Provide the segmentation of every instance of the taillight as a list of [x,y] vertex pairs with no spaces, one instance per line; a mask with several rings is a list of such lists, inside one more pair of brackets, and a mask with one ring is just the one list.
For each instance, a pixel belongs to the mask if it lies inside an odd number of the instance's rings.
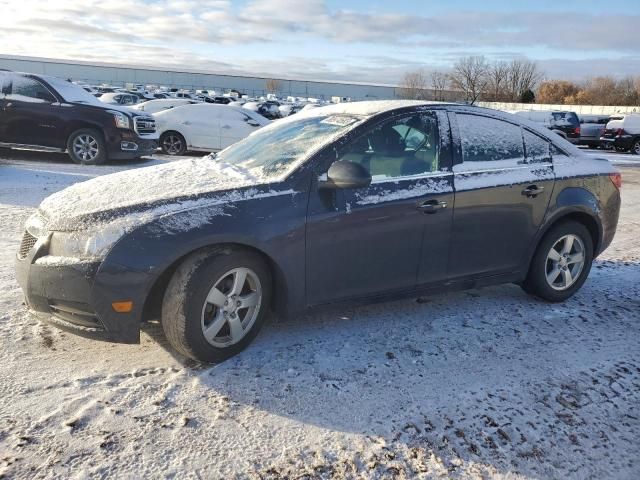
[[580,127],[576,127],[575,130],[575,134],[580,135],[581,131],[581,128]]
[[623,128],[619,128],[616,132],[616,133],[617,136],[621,136],[625,135],[625,130]]
[[621,189],[622,185],[622,177],[620,173],[612,173],[608,175],[610,176],[609,177],[615,187],[619,190]]

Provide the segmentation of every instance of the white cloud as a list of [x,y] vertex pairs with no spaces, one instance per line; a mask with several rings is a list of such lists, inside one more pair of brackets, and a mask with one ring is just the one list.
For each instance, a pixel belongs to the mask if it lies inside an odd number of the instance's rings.
[[[395,82],[405,69],[423,65],[427,68],[447,66],[458,53],[489,53],[497,57],[534,56],[532,52],[546,51],[543,63],[556,72],[567,59],[567,69],[576,68],[588,75],[583,58],[591,57],[595,73],[601,73],[605,64],[609,73],[638,71],[637,52],[639,15],[624,14],[594,15],[588,13],[552,14],[540,12],[510,13],[458,11],[435,17],[329,8],[324,0],[250,0],[241,7],[227,0],[57,0],[0,0],[1,53],[82,59],[161,66],[189,66],[194,69],[224,68],[228,70],[258,72],[278,66],[281,75],[387,82]],[[618,52],[612,59],[610,51]]]

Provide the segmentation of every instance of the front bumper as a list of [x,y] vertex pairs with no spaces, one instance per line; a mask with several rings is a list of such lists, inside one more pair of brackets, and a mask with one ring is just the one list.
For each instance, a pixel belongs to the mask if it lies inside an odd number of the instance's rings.
[[[48,237],[39,239],[24,258],[16,256],[16,278],[25,295],[25,300],[29,310],[40,318],[64,330],[89,338],[122,343],[139,343],[142,312],[145,297],[141,285],[149,280],[134,272],[120,276],[121,281],[115,280],[112,273],[103,274],[103,264],[98,261],[88,261],[51,257],[47,255]],[[116,313],[111,306],[113,301],[133,300],[135,308],[129,313]]]
[[144,138],[138,135],[133,131],[123,129],[117,131],[108,138],[108,155],[110,159],[121,160],[126,160],[154,154],[158,147],[158,140],[154,135],[149,138]]

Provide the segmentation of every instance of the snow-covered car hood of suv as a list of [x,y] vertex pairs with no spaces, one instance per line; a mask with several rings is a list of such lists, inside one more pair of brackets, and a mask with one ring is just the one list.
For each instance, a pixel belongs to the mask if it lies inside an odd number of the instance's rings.
[[[257,178],[230,165],[222,164],[208,156],[203,158],[174,161],[166,164],[124,171],[99,177],[73,185],[46,198],[39,207],[40,214],[44,217],[49,230],[80,230],[126,217],[131,227],[150,221],[161,216],[210,204],[219,205],[248,198],[266,195],[264,186],[268,183],[265,179]],[[281,192],[270,192],[275,195]]]

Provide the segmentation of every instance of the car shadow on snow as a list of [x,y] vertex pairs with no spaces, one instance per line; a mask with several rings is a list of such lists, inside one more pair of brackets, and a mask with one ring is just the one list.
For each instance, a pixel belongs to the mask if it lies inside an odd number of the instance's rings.
[[[184,363],[203,385],[237,404],[261,410],[286,420],[285,429],[303,423],[332,431],[362,434],[389,454],[376,454],[375,468],[400,464],[408,472],[420,472],[420,461],[428,457],[450,474],[476,468],[483,472],[518,472],[529,475],[580,477],[637,470],[637,461],[629,459],[640,430],[640,421],[632,411],[637,401],[640,366],[636,341],[640,316],[640,271],[638,262],[597,261],[588,282],[572,299],[562,304],[548,304],[525,295],[517,286],[511,285],[315,314],[298,321],[267,324],[250,348],[216,367]],[[170,348],[157,325],[147,331],[165,348]],[[610,415],[614,399],[616,416]]]
[[[83,166],[74,163],[66,153],[52,152],[47,152],[24,150],[0,148],[0,161],[4,160],[13,161],[24,161],[53,164],[65,165],[63,164]],[[137,159],[123,160],[111,160],[98,166],[127,166],[144,165],[154,161],[154,157],[145,156]]]

